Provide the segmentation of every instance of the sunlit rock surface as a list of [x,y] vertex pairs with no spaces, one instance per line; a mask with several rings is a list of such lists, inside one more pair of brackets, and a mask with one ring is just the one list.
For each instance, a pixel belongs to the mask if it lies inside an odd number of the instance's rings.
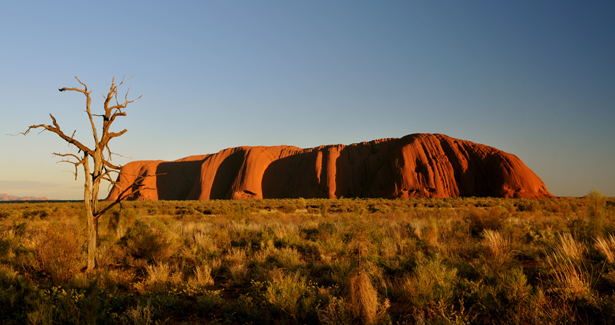
[[541,179],[516,156],[488,146],[437,134],[412,134],[399,139],[383,139],[348,145],[330,145],[307,149],[290,146],[267,146],[229,148],[214,154],[187,157],[174,161],[135,161],[123,166],[116,185],[107,199],[114,201],[125,188],[131,199],[144,200],[197,200],[220,199],[303,198],[377,197],[390,198],[435,197],[466,197],[470,196],[516,198],[552,198]]

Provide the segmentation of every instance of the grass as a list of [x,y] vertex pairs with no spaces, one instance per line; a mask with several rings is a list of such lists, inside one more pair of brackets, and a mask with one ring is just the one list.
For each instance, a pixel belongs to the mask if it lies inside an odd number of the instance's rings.
[[476,198],[391,200],[375,199],[297,199],[241,201],[189,201],[127,202],[101,219],[98,269],[85,273],[85,222],[81,203],[0,203],[0,323],[5,324],[333,324],[503,324],[610,323],[615,314],[615,200],[593,193],[585,198],[543,200]]

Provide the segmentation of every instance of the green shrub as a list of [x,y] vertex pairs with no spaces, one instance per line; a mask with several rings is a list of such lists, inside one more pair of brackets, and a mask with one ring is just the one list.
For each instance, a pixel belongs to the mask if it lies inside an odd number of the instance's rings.
[[297,206],[295,204],[289,203],[285,203],[279,207],[278,210],[285,213],[293,213],[297,210]]
[[151,263],[161,262],[166,260],[174,254],[177,247],[169,237],[164,234],[160,229],[153,229],[143,221],[137,220],[133,227],[129,228],[124,236],[120,240],[121,244],[125,249],[127,254],[131,255],[134,258],[146,260]]
[[451,303],[454,297],[457,279],[457,269],[446,266],[441,255],[436,255],[430,259],[420,255],[417,258],[417,265],[411,275],[405,277],[401,280],[400,287],[402,291],[402,295],[410,305],[420,307],[437,304],[440,300],[444,303]]
[[328,217],[328,209],[329,209],[328,205],[324,202],[322,202],[320,206],[320,213],[322,217]]
[[221,290],[215,291],[207,291],[203,294],[196,297],[196,303],[198,311],[201,315],[208,315],[216,310],[215,308],[220,306],[224,301],[221,295]]
[[305,276],[301,276],[299,272],[287,276],[281,269],[277,269],[272,272],[272,279],[266,283],[265,299],[278,310],[298,324],[309,323],[313,323],[318,317],[318,310],[319,298],[317,294],[317,288],[312,284],[308,282]]

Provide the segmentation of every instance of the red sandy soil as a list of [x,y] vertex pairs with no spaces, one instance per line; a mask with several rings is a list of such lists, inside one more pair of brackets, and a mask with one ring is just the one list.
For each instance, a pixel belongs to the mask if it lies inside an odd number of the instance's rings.
[[[215,154],[192,156],[170,162],[162,161],[136,161],[123,166],[116,185],[107,200],[115,200],[123,188],[132,186],[131,191],[141,186],[141,191],[133,193],[130,199],[145,200],[197,200],[220,199],[303,198],[377,197],[390,198],[432,197],[436,198],[451,197],[553,198],[541,179],[516,156],[489,146],[452,138],[441,134],[412,134],[399,139],[383,139],[349,145],[330,145],[307,149],[290,146],[267,146],[229,148]],[[147,176],[134,184],[140,176]]]

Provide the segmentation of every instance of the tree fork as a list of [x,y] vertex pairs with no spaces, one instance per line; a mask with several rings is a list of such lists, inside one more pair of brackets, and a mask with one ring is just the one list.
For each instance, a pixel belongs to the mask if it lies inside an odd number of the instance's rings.
[[[64,87],[59,89],[60,92],[73,91],[82,93],[86,98],[86,112],[88,116],[94,140],[93,150],[74,138],[75,132],[69,137],[62,131],[54,116],[50,114],[52,125],[40,124],[31,126],[21,134],[26,135],[33,129],[41,128],[54,133],[64,140],[78,149],[79,153],[83,153],[83,158],[73,154],[62,154],[54,153],[54,155],[65,158],[61,162],[72,163],[75,167],[75,179],[77,179],[79,165],[83,166],[85,178],[84,187],[84,209],[86,214],[88,243],[87,269],[92,271],[96,266],[96,256],[98,237],[98,218],[126,197],[122,195],[114,202],[101,211],[99,210],[98,199],[100,182],[104,179],[113,184],[117,183],[111,178],[110,173],[119,173],[121,166],[117,166],[111,163],[112,152],[109,147],[110,140],[126,133],[126,129],[119,132],[109,132],[111,125],[118,116],[126,116],[126,112],[121,110],[140,98],[141,96],[133,100],[128,100],[129,87],[125,95],[124,101],[120,103],[117,98],[118,87],[131,78],[122,81],[116,85],[113,77],[109,92],[104,96],[104,115],[92,114],[90,107],[91,103],[90,91],[88,91],[87,85],[76,77],[75,78],[84,88],[70,88]],[[94,120],[94,116],[103,118],[102,132],[99,136]],[[90,170],[90,157],[93,161],[93,170]],[[115,97],[115,105],[110,106],[111,100]],[[108,157],[104,156],[105,148],[108,153]]]

